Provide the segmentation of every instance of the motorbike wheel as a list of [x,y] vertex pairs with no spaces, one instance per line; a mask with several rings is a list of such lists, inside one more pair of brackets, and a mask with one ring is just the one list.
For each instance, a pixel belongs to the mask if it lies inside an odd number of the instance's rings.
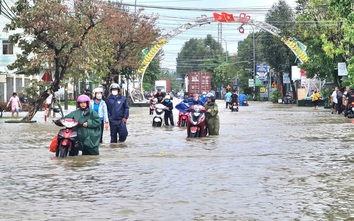
[[199,133],[200,134],[199,130],[198,132],[194,133],[189,133],[189,137],[192,138],[200,137]]
[[65,158],[66,157],[68,153],[68,149],[67,147],[63,147],[59,146],[57,149],[56,153],[56,157],[63,158]]
[[186,120],[182,120],[180,126],[181,127],[185,127],[186,125]]

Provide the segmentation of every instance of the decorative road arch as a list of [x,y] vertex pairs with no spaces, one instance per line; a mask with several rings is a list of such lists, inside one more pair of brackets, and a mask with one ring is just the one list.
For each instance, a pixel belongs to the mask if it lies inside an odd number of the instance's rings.
[[[294,38],[290,38],[284,37],[280,35],[280,29],[267,23],[254,20],[249,16],[242,12],[239,16],[237,16],[223,12],[221,14],[213,13],[213,17],[209,17],[205,15],[198,17],[193,21],[187,23],[172,30],[166,34],[157,39],[157,41],[153,43],[153,46],[149,49],[148,53],[144,56],[142,61],[137,70],[136,74],[141,75],[140,83],[141,91],[145,72],[148,66],[153,59],[160,50],[166,44],[172,39],[183,32],[190,29],[194,27],[212,23],[213,22],[219,22],[238,23],[242,24],[238,27],[239,33],[244,33],[243,25],[248,25],[257,27],[274,35],[280,38],[291,50],[297,57],[301,63],[308,62],[309,59],[306,53],[306,46],[299,41]],[[134,102],[136,101],[132,99]]]

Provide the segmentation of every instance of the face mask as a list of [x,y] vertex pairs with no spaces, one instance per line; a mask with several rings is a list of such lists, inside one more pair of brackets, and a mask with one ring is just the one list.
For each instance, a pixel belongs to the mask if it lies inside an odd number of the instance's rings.
[[118,91],[117,90],[113,90],[112,93],[112,95],[116,96],[117,94],[118,96]]
[[167,103],[171,100],[166,99],[165,102],[167,102]]
[[96,97],[99,101],[100,100],[102,99],[102,94],[97,94]]

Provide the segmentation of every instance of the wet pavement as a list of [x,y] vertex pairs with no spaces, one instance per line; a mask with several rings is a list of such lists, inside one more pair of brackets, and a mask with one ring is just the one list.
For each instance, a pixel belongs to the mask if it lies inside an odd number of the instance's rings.
[[[340,115],[330,114],[328,109],[313,110],[309,107],[297,107],[293,105],[273,104],[266,102],[251,102],[249,107],[240,107],[240,112],[233,113],[226,109],[223,101],[218,101],[220,113],[220,136],[212,136],[200,139],[186,139],[186,132],[184,128],[172,127],[152,128],[148,107],[131,108],[128,123],[129,135],[126,142],[121,144],[109,144],[109,131],[104,131],[104,142],[100,149],[100,156],[82,156],[57,159],[48,150],[48,146],[60,128],[49,122],[43,122],[43,111],[34,116],[38,123],[30,124],[3,123],[10,118],[0,119],[0,220],[156,220],[160,221],[185,220],[310,220],[354,220],[354,152],[353,148],[354,136],[354,123]],[[175,122],[179,113],[174,111]]]

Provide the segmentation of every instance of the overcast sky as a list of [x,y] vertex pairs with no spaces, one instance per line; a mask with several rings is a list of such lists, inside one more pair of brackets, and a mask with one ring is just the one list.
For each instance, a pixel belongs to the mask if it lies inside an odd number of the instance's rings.
[[[278,0],[270,0],[266,1],[262,0],[117,0],[125,4],[131,4],[139,6],[146,6],[144,13],[149,14],[155,13],[159,15],[158,24],[162,30],[162,34],[165,34],[173,29],[189,22],[202,15],[206,15],[211,18],[214,12],[225,12],[233,14],[237,17],[242,11],[257,21],[264,21],[265,15],[274,3],[278,2]],[[207,34],[211,34],[217,41],[218,35],[218,23],[215,22],[208,25],[193,28],[186,31],[177,36],[164,46],[163,49],[165,56],[162,62],[162,67],[166,67],[171,69],[175,69],[177,56],[185,42],[192,38],[205,38]],[[223,48],[228,50],[230,54],[235,54],[237,51],[237,46],[238,42],[246,38],[249,33],[252,33],[252,28],[246,25],[244,34],[239,33],[237,29],[240,25],[240,23],[223,23],[222,28],[222,44]],[[295,0],[288,0],[286,1],[293,9],[295,6]],[[134,11],[134,5],[130,9]],[[163,9],[154,7],[164,7]]]

